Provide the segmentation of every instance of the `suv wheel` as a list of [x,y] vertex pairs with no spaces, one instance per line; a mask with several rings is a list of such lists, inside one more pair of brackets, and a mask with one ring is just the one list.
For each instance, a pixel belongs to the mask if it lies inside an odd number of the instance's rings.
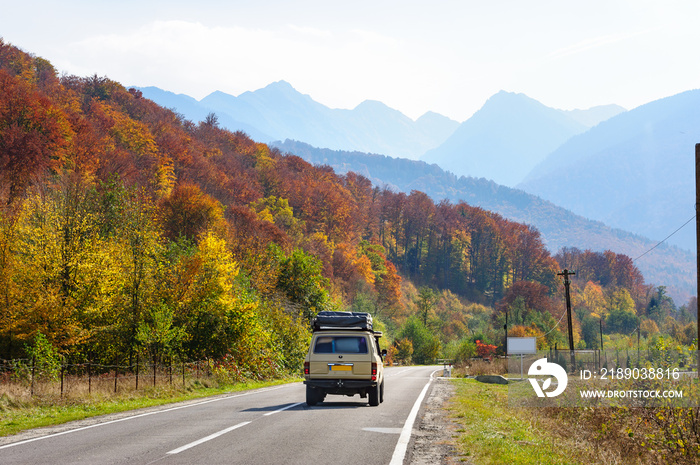
[[380,388],[379,399],[380,403],[383,403],[384,401],[384,381],[381,382]]
[[306,386],[306,402],[308,406],[315,406],[317,403],[322,402],[324,397],[325,397],[324,393],[319,390],[313,388],[309,386]]
[[372,406],[378,406],[380,402],[380,388],[381,390],[379,383],[375,386],[370,388],[369,393],[369,405]]

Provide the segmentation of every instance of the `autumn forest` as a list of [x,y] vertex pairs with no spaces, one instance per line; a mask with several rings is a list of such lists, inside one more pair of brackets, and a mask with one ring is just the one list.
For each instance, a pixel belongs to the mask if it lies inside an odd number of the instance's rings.
[[309,341],[309,320],[320,310],[368,311],[374,315],[392,359],[425,363],[441,357],[463,359],[477,354],[477,340],[503,350],[506,313],[509,336],[536,336],[542,349],[568,342],[562,279],[556,274],[565,268],[577,271],[573,278],[574,338],[577,348],[626,347],[637,330],[646,346],[672,343],[696,347],[697,299],[677,304],[665,294],[663,283],[647,284],[630,257],[609,251],[578,250],[574,244],[553,255],[544,247],[538,230],[462,202],[435,201],[422,192],[398,193],[353,173],[340,176],[327,166],[316,166],[220,127],[215,114],[196,124],[108,78],[60,75],[50,63],[0,40],[0,358],[23,358],[39,339],[71,359],[118,363],[138,353],[152,357],[229,360],[238,369],[271,377],[298,371]]

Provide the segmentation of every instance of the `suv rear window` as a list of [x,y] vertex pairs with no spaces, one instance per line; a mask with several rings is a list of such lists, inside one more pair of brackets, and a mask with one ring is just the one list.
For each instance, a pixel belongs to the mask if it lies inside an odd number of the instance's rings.
[[362,336],[319,336],[316,340],[314,348],[314,353],[326,353],[330,354],[335,353],[352,354],[350,353],[364,354],[368,353],[367,339]]

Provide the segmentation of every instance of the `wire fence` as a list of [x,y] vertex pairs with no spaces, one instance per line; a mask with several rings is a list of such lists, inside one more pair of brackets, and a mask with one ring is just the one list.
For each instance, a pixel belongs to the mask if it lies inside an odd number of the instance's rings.
[[90,395],[96,393],[120,393],[158,386],[186,387],[195,380],[212,379],[216,370],[216,363],[212,360],[187,361],[172,359],[156,364],[139,360],[127,365],[106,365],[88,362],[80,363],[57,363],[47,364],[33,358],[27,359],[0,360],[0,394],[14,394],[14,396],[31,396],[58,395],[62,397]]

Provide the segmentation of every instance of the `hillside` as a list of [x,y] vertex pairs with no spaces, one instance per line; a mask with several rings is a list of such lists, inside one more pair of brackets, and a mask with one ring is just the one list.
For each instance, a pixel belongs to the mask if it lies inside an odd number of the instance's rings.
[[[601,221],[614,227],[633,231],[660,241],[695,215],[694,146],[700,139],[700,90],[694,90],[652,102],[616,116],[585,133],[574,137],[553,152],[529,174],[519,188],[556,203],[580,215]],[[695,250],[695,228],[691,226],[683,229],[669,239],[670,243],[688,250]]]
[[[376,186],[357,173],[338,174],[330,166],[317,166],[221,127],[214,116],[196,124],[106,77],[60,75],[50,63],[0,41],[0,358],[27,358],[41,347],[77,363],[130,366],[134,358],[155,363],[175,356],[182,362],[209,359],[221,377],[260,379],[298,374],[308,345],[310,320],[321,310],[370,311],[388,338],[389,357],[406,363],[475,356],[479,343],[503,350],[503,323],[509,314],[509,334],[540,335],[543,346],[563,345],[566,339],[557,322],[564,308],[558,271],[572,263],[579,270],[570,289],[577,303],[573,337],[578,348],[596,348],[601,325],[609,340],[618,340],[640,324],[650,344],[662,335],[689,346],[693,328],[692,305],[675,308],[664,286],[650,285],[629,256],[612,251],[598,252],[569,248],[553,257],[544,245],[539,230],[466,202],[435,201],[417,189],[407,194]],[[479,195],[498,192],[497,184],[478,181]]]
[[385,153],[394,156],[416,158],[427,150],[441,144],[458,126],[457,122],[430,111],[415,121],[378,101],[364,101],[351,110],[329,108],[298,92],[287,82],[279,81],[260,89],[235,96],[217,91],[198,101],[187,96],[173,94],[154,87],[138,87],[144,96],[168,108],[175,108],[191,121],[202,121],[210,111],[216,114],[222,127],[233,131],[241,130],[257,141],[264,142],[287,139],[304,140],[316,146],[338,149]]
[[443,144],[426,152],[420,159],[429,163],[436,163],[444,169],[459,175],[490,179],[499,184],[513,187],[544,158],[572,136],[586,131],[589,127],[576,120],[577,115],[581,120],[584,115],[593,116],[593,113],[569,113],[547,107],[523,94],[517,94],[501,91],[489,99],[478,112],[461,124]]
[[[462,200],[479,207],[496,212],[511,220],[533,225],[541,232],[544,244],[554,254],[562,247],[575,247],[597,251],[610,250],[628,255],[634,259],[656,244],[653,240],[623,230],[612,228],[601,222],[590,220],[524,191],[499,185],[489,180],[470,177],[459,177],[438,167],[424,162],[393,158],[380,155],[319,149],[303,143],[292,141],[274,144],[282,151],[295,154],[314,164],[330,166],[339,173],[356,172],[366,177],[379,186],[386,185],[395,190],[408,193],[413,190],[425,191],[435,202],[445,198],[455,203]],[[662,245],[635,263],[650,282],[668,286],[670,294],[679,302],[686,302],[688,297],[695,294],[695,260],[693,255],[686,251]]]
[[[541,242],[539,232],[472,205],[435,203],[421,191],[405,194],[377,188],[365,178],[352,173],[341,175],[254,141],[241,132],[225,131],[213,117],[196,124],[106,77],[60,76],[50,63],[0,41],[0,342],[0,357],[23,357],[28,343],[43,337],[52,348],[75,359],[113,363],[139,355],[155,360],[167,354],[190,360],[223,359],[232,372],[248,371],[262,378],[298,371],[308,339],[308,323],[319,310],[352,309],[370,311],[397,336],[414,340],[416,361],[437,359],[442,346],[468,336],[466,302],[476,305],[483,340],[499,340],[489,317],[498,302],[520,291],[510,289],[520,281],[545,300],[555,293],[557,263]],[[435,320],[416,321],[414,292],[420,285],[452,302]],[[623,279],[641,307],[645,307],[643,280],[637,268],[626,266]],[[551,325],[559,304],[552,302],[552,311],[537,308],[539,326]],[[613,256],[601,263],[601,270],[613,266],[621,257]],[[557,330],[546,337],[552,342],[564,339]],[[418,345],[428,327],[430,344]],[[369,103],[366,112],[383,108]]]

